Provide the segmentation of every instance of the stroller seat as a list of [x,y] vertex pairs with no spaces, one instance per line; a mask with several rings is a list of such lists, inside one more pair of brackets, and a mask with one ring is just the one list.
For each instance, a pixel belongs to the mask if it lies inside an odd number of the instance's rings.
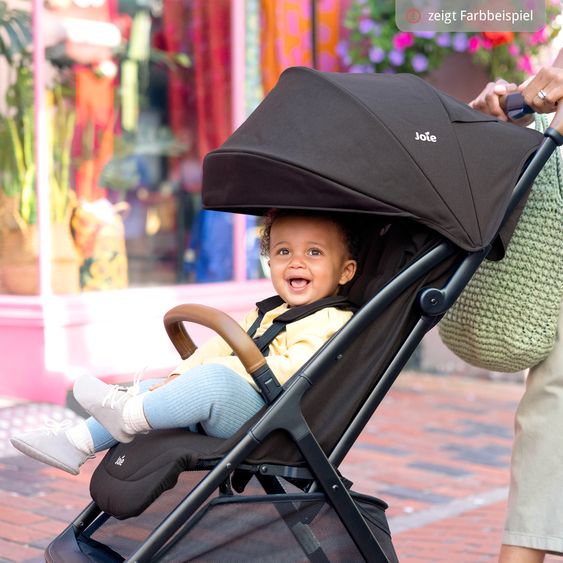
[[[90,486],[92,497],[102,510],[118,518],[137,516],[163,492],[175,484],[179,473],[191,470],[206,469],[232,449],[240,439],[264,414],[266,406],[232,437],[225,440],[182,430],[158,431],[139,436],[131,443],[117,445],[109,451],[94,473]],[[360,269],[357,278],[344,290],[352,303],[363,304],[378,291],[378,287],[400,270],[420,249],[416,249],[417,240],[411,241],[409,229],[399,228],[391,229],[382,224],[376,226],[370,225],[369,232],[363,233],[366,240],[359,258]],[[261,454],[253,460],[253,466],[264,468],[264,464],[271,465],[270,472],[295,476],[298,468],[303,468],[304,462],[295,447],[279,436],[275,445],[267,448],[268,454]],[[168,332],[174,340],[178,350],[182,350],[182,334],[172,322]],[[281,447],[286,447],[286,456],[271,455]],[[312,478],[309,471],[301,469],[300,474]],[[292,469],[283,470],[289,463]],[[318,310],[314,306],[308,312]],[[314,391],[312,401],[316,402]],[[272,305],[279,304],[274,299]],[[326,427],[326,420],[321,423]],[[419,239],[423,238],[420,232]]]
[[[280,393],[229,439],[221,440],[181,430],[155,432],[109,450],[90,481],[93,503],[45,551],[48,562],[103,560],[160,561],[397,561],[385,515],[385,502],[354,493],[337,469],[425,334],[439,321],[494,246],[501,250],[510,236],[518,203],[526,194],[539,169],[533,163],[524,168],[541,142],[540,134],[483,116],[412,76],[344,75],[291,68],[246,122],[221,147],[206,157],[203,177],[204,204],[212,209],[259,214],[270,207],[317,209],[337,213],[354,213],[364,228],[357,277],[343,289],[344,297],[360,309],[283,387]],[[175,316],[169,333],[182,355],[194,349],[181,320]],[[413,142],[414,130],[426,131],[430,122],[439,144]],[[173,506],[155,518],[156,506],[175,495]],[[200,481],[184,489],[186,475],[204,474]],[[259,365],[262,358],[256,347],[245,365]],[[249,340],[240,328],[225,338]],[[494,150],[494,169],[480,170]],[[196,317],[204,324],[208,321],[199,309]]]

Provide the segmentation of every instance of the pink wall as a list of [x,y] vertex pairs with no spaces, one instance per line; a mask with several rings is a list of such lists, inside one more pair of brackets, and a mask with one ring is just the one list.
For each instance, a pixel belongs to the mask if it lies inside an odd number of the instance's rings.
[[[229,314],[239,320],[257,301],[273,294],[270,282],[265,279],[241,283],[231,282],[224,283],[132,289],[66,296],[24,297],[0,296],[0,394],[4,396],[63,404],[76,376],[87,372],[110,381],[130,381],[136,371],[147,365],[152,375],[165,374],[179,362],[179,356],[169,341],[162,323],[163,316],[170,308],[181,303],[197,303],[212,306]],[[196,344],[211,336],[211,331],[194,325],[186,327]]]

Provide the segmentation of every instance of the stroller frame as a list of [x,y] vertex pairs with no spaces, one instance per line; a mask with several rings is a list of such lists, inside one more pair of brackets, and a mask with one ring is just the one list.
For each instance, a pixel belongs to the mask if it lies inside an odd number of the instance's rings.
[[[327,455],[320,446],[304,418],[300,404],[305,393],[323,377],[323,372],[341,358],[349,344],[407,288],[443,262],[460,253],[458,248],[448,241],[438,243],[392,279],[354,315],[347,325],[347,330],[338,333],[310,360],[297,373],[259,420],[252,425],[234,448],[220,460],[203,468],[210,471],[161,523],[127,560],[141,562],[158,560],[174,541],[173,536],[189,523],[196,512],[217,489],[229,493],[231,476],[238,468],[255,474],[268,495],[275,495],[283,491],[278,477],[312,478],[313,484],[307,492],[319,490],[324,493],[365,560],[371,562],[389,561],[351,497],[345,480],[339,475],[337,468],[427,332],[438,323],[442,316],[455,301],[491,249],[491,244],[477,252],[462,253],[451,276],[442,288],[423,288],[418,294],[419,317],[390,363],[332,451]],[[272,432],[281,429],[288,434],[301,453],[309,469],[263,464],[254,467],[244,463],[247,458]],[[556,147],[563,145],[563,136],[555,129],[549,128],[541,145],[521,175],[514,189],[502,225],[506,221],[532,184],[535,178]],[[51,550],[57,541],[69,545],[87,529],[99,525],[107,517],[93,501],[46,550],[46,559],[50,562],[60,561]],[[321,549],[310,549],[306,537],[297,538],[310,561],[328,561]]]
[[[370,396],[329,459],[325,454],[312,433],[300,410],[300,403],[303,396],[315,383],[329,364],[338,360],[350,342],[406,288],[453,254],[456,250],[449,242],[443,242],[421,258],[388,284],[347,323],[348,330],[339,333],[311,360],[295,375],[287,388],[268,409],[262,418],[252,426],[238,444],[223,458],[214,467],[131,556],[128,560],[141,563],[158,557],[164,545],[178,530],[229,477],[271,432],[282,428],[290,435],[307,463],[318,488],[324,492],[366,561],[375,562],[388,561],[352,499],[345,484],[335,468],[345,456],[351,445],[379,404],[427,331],[435,325],[440,314],[439,310],[426,314],[423,308],[420,319]],[[76,536],[93,523],[102,511],[93,502],[69,527]],[[460,270],[473,273],[485,255],[485,251],[469,256],[466,260],[469,266]],[[450,284],[465,286],[464,281],[453,278],[444,291],[453,294]],[[269,477],[270,466],[262,464],[255,472]],[[424,299],[435,309],[434,297]],[[264,488],[276,487],[262,478]]]

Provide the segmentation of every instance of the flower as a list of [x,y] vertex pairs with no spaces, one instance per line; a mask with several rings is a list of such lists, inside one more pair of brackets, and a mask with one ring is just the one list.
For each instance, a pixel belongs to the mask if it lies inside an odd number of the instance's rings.
[[375,46],[370,48],[369,53],[369,60],[373,63],[380,63],[384,60],[385,56],[385,52],[381,47]]
[[515,35],[513,32],[482,32],[482,36],[486,39],[491,43],[493,47],[497,47],[504,44],[511,43],[514,41]]
[[524,71],[528,74],[533,74],[534,71],[530,57],[526,55],[524,55],[519,59],[518,64],[519,68]]
[[360,21],[359,25],[359,29],[361,33],[366,34],[373,30],[376,24],[373,20],[366,18]]
[[388,57],[389,61],[392,65],[396,67],[400,67],[404,63],[405,59],[405,56],[403,52],[399,50],[394,49],[389,52]]
[[412,58],[411,63],[414,71],[418,74],[425,72],[428,67],[428,59],[424,54],[416,53]]
[[547,40],[548,31],[546,26],[542,26],[539,30],[532,34],[531,38],[530,39],[530,44],[532,45],[536,45],[545,43]]
[[468,47],[468,36],[464,33],[455,33],[452,40],[452,44],[454,51],[459,52],[465,52]]
[[442,47],[449,47],[451,44],[451,37],[449,33],[440,33],[440,34],[436,36],[436,40],[435,41],[437,46]]
[[396,50],[403,50],[410,47],[414,44],[414,39],[412,34],[407,32],[400,32],[394,36],[392,41],[393,45]]
[[474,53],[480,49],[482,43],[480,37],[476,36],[471,36],[468,41],[468,52],[470,53]]
[[355,72],[376,72],[387,73],[404,72],[424,75],[439,67],[446,56],[455,53],[467,53],[472,56],[474,62],[485,67],[491,79],[503,78],[511,82],[519,83],[536,71],[535,65],[541,49],[552,42],[561,29],[557,19],[560,12],[560,0],[547,0],[546,5],[546,25],[536,32],[435,32],[427,31],[407,32],[398,30],[395,23],[395,0],[352,0],[346,14],[345,25],[351,31],[338,48],[338,55],[345,68]]
[[514,44],[510,44],[509,46],[508,44],[508,51],[511,56],[516,57],[520,55],[520,48],[518,45]]
[[436,35],[435,32],[427,31],[424,31],[420,32],[416,32],[413,34],[417,37],[423,38],[426,39],[431,39]]

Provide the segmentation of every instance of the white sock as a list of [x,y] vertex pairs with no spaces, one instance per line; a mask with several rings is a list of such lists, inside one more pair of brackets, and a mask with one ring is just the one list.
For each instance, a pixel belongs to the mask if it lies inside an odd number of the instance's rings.
[[152,429],[151,428],[145,416],[143,406],[143,398],[144,394],[139,394],[126,401],[122,412],[123,422],[123,430],[128,433],[133,434],[144,433]]
[[66,431],[65,434],[67,438],[73,446],[88,455],[94,454],[94,447],[92,437],[85,421],[80,421],[80,422]]

